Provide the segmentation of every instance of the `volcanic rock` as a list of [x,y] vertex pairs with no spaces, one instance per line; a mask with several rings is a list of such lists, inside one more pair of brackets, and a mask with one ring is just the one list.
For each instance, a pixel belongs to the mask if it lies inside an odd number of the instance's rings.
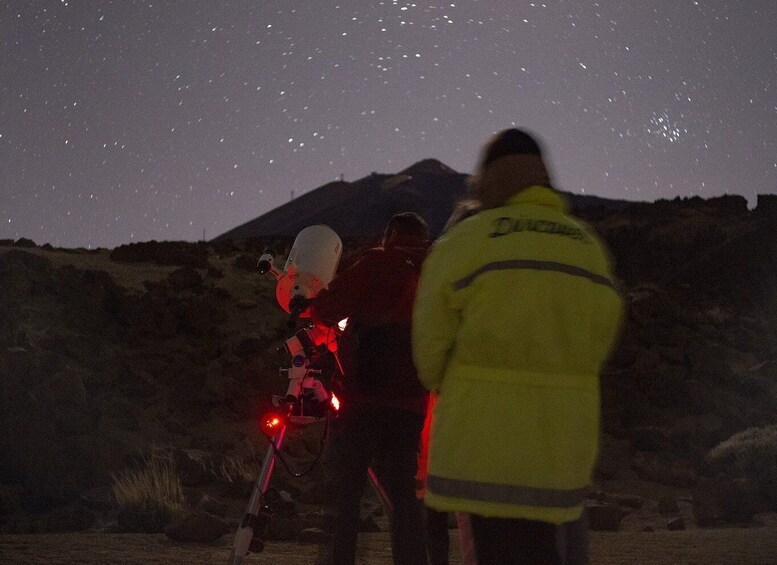
[[173,521],[164,528],[164,532],[166,536],[173,540],[181,542],[189,542],[210,543],[214,542],[230,531],[229,524],[222,518],[201,510],[195,510],[178,519]]

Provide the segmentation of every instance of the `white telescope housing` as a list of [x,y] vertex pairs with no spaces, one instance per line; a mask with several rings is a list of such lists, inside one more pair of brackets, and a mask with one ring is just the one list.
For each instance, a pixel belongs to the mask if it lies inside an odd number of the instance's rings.
[[334,278],[342,251],[342,243],[336,232],[327,226],[323,225],[314,225],[305,228],[297,235],[286,262],[283,273],[278,279],[276,290],[276,299],[285,312],[290,312],[289,303],[293,296],[302,295],[306,298],[314,297],[320,290],[328,286],[329,282]]

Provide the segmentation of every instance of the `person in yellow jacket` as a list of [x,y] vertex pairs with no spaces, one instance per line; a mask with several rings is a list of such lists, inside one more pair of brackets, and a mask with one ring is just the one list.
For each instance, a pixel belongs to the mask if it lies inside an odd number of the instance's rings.
[[426,504],[440,511],[470,512],[478,565],[521,563],[559,564],[555,525],[579,519],[598,451],[600,408],[599,374],[617,336],[623,306],[607,250],[589,227],[568,214],[566,200],[552,187],[538,142],[526,132],[511,128],[496,135],[485,148],[473,186],[484,210],[452,228],[437,241],[423,268],[413,314],[413,352],[420,382],[440,396],[432,418]]

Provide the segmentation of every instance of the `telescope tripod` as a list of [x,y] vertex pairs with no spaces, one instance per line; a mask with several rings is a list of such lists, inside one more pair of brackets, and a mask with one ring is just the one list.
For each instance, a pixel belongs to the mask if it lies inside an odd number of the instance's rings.
[[[272,517],[272,512],[266,500],[272,475],[289,425],[293,423],[301,423],[328,418],[339,409],[339,402],[335,395],[328,391],[315,375],[320,375],[322,371],[310,368],[311,358],[321,353],[315,344],[315,328],[304,328],[285,342],[285,348],[291,354],[292,360],[290,367],[281,369],[281,373],[287,373],[290,381],[286,397],[278,399],[277,409],[262,414],[260,425],[264,434],[269,438],[270,445],[265,455],[246,510],[235,536],[228,565],[241,565],[246,555],[263,551],[265,531]],[[371,467],[367,472],[371,483],[391,518],[393,508],[392,504]],[[339,360],[333,351],[334,357],[339,367]]]

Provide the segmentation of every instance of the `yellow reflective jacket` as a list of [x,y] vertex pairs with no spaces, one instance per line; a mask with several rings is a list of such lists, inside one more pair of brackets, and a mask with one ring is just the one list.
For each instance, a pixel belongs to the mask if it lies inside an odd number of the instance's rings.
[[441,393],[432,418],[426,503],[439,510],[468,512],[480,515],[562,523],[579,517],[597,455],[600,411],[599,372],[615,341],[623,306],[604,246],[586,225],[567,214],[565,200],[547,187],[532,186],[514,195],[505,206],[484,211],[458,224],[437,242],[423,267],[414,309],[413,328],[414,358],[420,379],[426,388]]

